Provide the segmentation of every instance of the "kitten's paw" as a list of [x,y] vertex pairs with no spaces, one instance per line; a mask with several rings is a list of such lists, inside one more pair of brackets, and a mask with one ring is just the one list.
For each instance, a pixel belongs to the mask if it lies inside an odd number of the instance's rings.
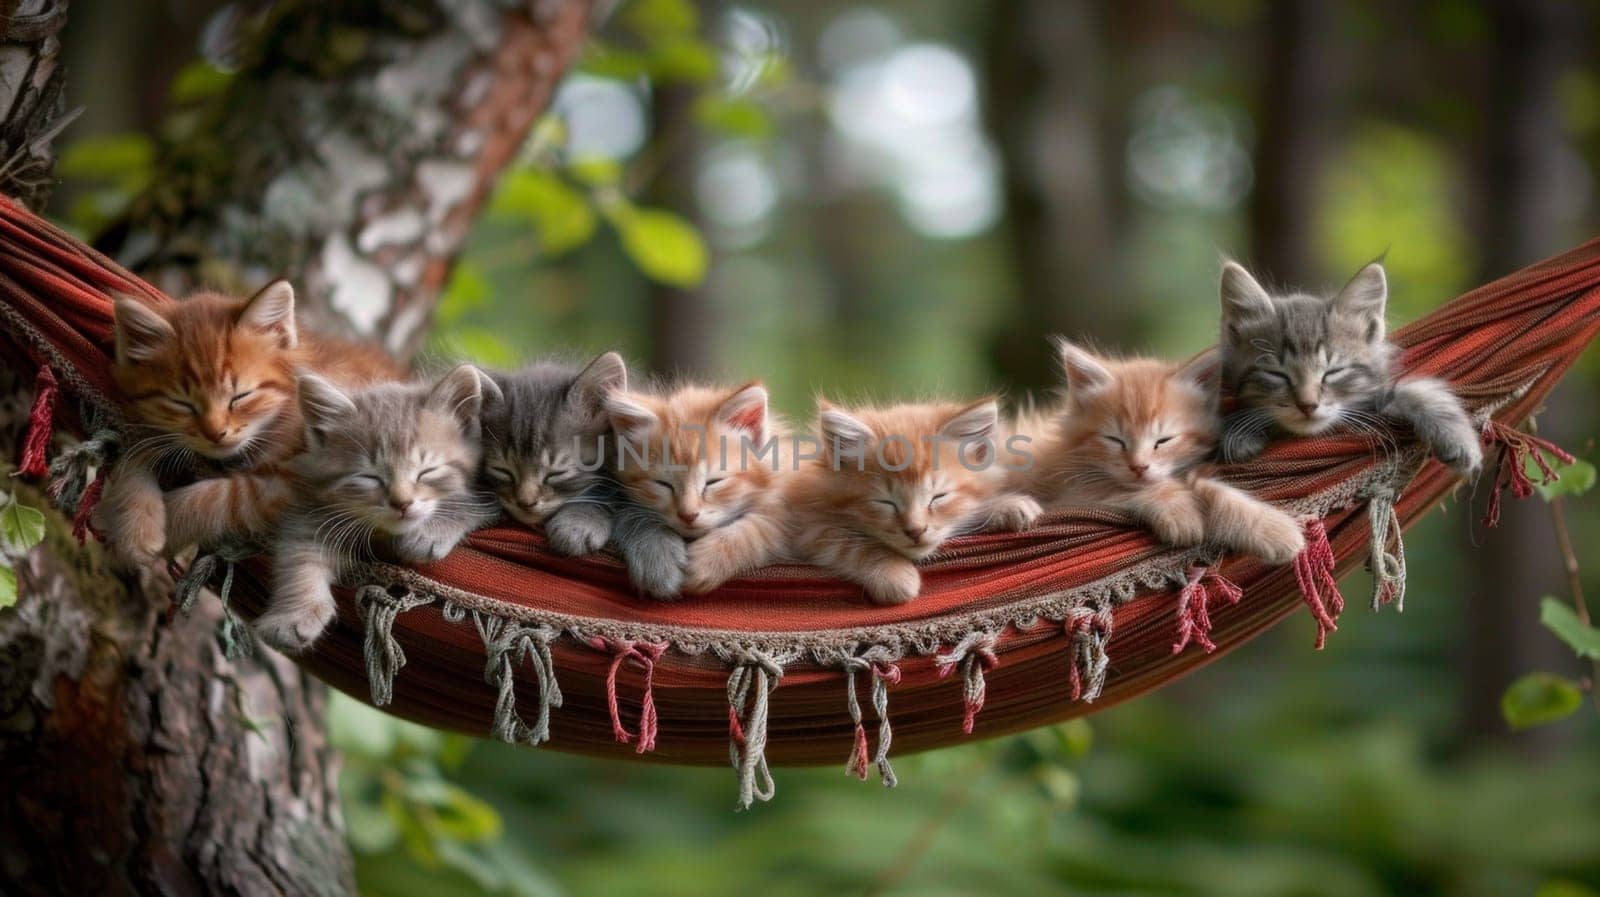
[[1269,514],[1263,514],[1251,529],[1250,544],[1242,546],[1246,552],[1270,564],[1277,565],[1289,563],[1306,547],[1302,528],[1295,520],[1284,513],[1275,509]]
[[557,515],[546,525],[546,534],[552,549],[558,553],[570,556],[583,556],[599,552],[609,540],[611,528],[610,521],[588,516]]
[[1175,546],[1189,546],[1199,544],[1205,538],[1205,518],[1203,510],[1196,501],[1186,498],[1170,500],[1151,513],[1148,526],[1161,541]]
[[920,592],[921,583],[920,573],[914,565],[907,563],[886,564],[869,572],[862,583],[868,599],[880,605],[897,605],[912,601]]
[[265,643],[285,653],[294,654],[308,649],[323,633],[336,615],[336,607],[330,594],[325,601],[305,602],[291,608],[272,606],[255,621],[254,627],[257,637]]
[[707,538],[690,544],[687,550],[687,561],[683,576],[682,589],[692,594],[706,594],[718,588],[735,574],[726,562],[724,550],[711,539]]
[[164,521],[141,515],[130,514],[116,520],[96,509],[93,519],[95,527],[107,535],[107,545],[114,567],[122,571],[144,575],[147,571],[164,567],[165,532]]
[[1007,532],[1023,530],[1032,526],[1043,512],[1039,503],[1031,497],[1019,495],[1011,495],[996,500],[991,508],[988,527],[993,530]]
[[457,532],[431,532],[427,530],[406,533],[395,539],[394,547],[401,560],[410,563],[432,563],[442,560],[454,549],[461,539],[461,534]]
[[663,539],[644,545],[632,546],[623,552],[632,583],[643,593],[658,600],[668,600],[678,596],[684,591],[685,569],[687,562],[687,548],[680,539]]
[[1470,431],[1453,435],[1450,439],[1442,441],[1433,447],[1435,456],[1456,474],[1468,480],[1475,480],[1481,472],[1484,458],[1482,446],[1476,434]]

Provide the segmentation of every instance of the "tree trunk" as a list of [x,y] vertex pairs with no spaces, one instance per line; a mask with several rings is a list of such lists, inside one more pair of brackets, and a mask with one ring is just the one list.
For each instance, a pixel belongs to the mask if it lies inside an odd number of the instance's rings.
[[[402,353],[415,347],[467,226],[499,169],[514,153],[581,41],[588,3],[489,4],[488,0],[385,3],[386,17],[313,2],[280,3],[255,39],[262,50],[219,101],[192,144],[171,149],[155,186],[107,240],[128,260],[169,286],[297,273],[308,312],[354,332],[380,337]],[[105,571],[98,549],[72,546],[63,520],[53,516],[48,541],[17,567],[23,596],[15,609],[0,612],[0,785],[7,798],[0,816],[0,894],[350,894],[355,888],[335,790],[336,762],[323,733],[323,688],[276,653],[229,661],[218,642],[216,602],[205,600],[191,618],[168,619],[166,596],[139,596]],[[9,168],[0,189],[21,192],[48,170],[51,115],[17,141],[43,160],[22,180]],[[0,398],[0,438],[13,437],[29,398],[11,381]],[[35,71],[47,71],[55,43],[39,40]]]
[[[1572,30],[1563,4],[1547,1],[1501,0],[1492,5],[1492,49],[1485,120],[1485,157],[1482,169],[1481,281],[1487,282],[1562,248],[1564,137],[1556,93],[1557,82],[1565,67],[1566,38]],[[1538,622],[1537,599],[1544,594],[1565,595],[1563,564],[1555,546],[1548,508],[1536,498],[1520,502],[1506,501],[1498,530],[1475,536],[1468,552],[1466,640],[1462,654],[1463,733],[1474,739],[1503,739],[1509,734],[1499,708],[1500,696],[1516,676],[1573,662]],[[1546,425],[1560,426],[1556,438],[1584,433],[1588,404],[1565,397],[1566,390],[1558,388],[1547,404],[1562,410],[1545,418]],[[1517,735],[1517,744],[1527,747],[1547,746],[1558,730],[1546,727]]]
[[[714,366],[720,318],[713,309],[709,287],[705,284],[685,288],[650,282],[649,289],[651,347],[649,363],[652,370],[673,376],[700,377],[708,375]],[[685,124],[693,122],[693,90],[685,86],[668,84],[655,92],[652,113],[652,140],[663,161],[659,172],[652,180],[650,199],[652,205],[669,209],[692,221],[696,218],[695,183],[699,158],[698,139]]]
[[1320,0],[1284,0],[1268,5],[1263,74],[1258,117],[1260,128],[1255,155],[1256,178],[1249,205],[1251,263],[1256,271],[1282,284],[1312,286],[1318,275],[1311,258],[1311,234],[1316,222],[1316,193],[1324,155],[1326,128],[1331,115],[1331,72],[1327,55],[1328,37],[1332,32],[1333,6]]
[[1133,320],[1124,304],[1115,302],[1114,195],[1119,182],[1115,151],[1108,152],[1106,111],[1117,103],[1106,97],[1101,21],[1107,10],[1089,0],[1005,0],[988,17],[993,26],[986,40],[986,110],[1004,162],[1004,192],[1017,287],[1017,310],[1012,323],[999,336],[993,354],[997,372],[1022,389],[1041,389],[1057,384],[1056,359],[1043,334],[1094,335],[1107,341],[1126,334]]

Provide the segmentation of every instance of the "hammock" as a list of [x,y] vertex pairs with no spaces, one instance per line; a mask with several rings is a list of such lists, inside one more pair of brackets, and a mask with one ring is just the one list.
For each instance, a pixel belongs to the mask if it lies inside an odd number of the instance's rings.
[[[340,619],[300,664],[341,690],[430,726],[581,753],[686,764],[733,763],[741,805],[772,796],[770,765],[844,762],[853,774],[895,782],[888,754],[948,745],[973,732],[990,737],[1072,718],[1152,690],[1242,644],[1304,605],[1314,617],[1319,648],[1345,605],[1335,581],[1364,559],[1375,574],[1371,607],[1404,606],[1405,568],[1400,532],[1453,490],[1455,478],[1408,440],[1389,446],[1351,435],[1278,443],[1257,461],[1231,471],[1229,479],[1306,520],[1308,549],[1289,567],[1163,546],[1119,515],[1101,510],[1053,516],[1026,533],[977,535],[954,540],[925,566],[923,595],[902,607],[870,606],[855,587],[803,567],[774,567],[703,596],[666,604],[636,597],[620,562],[610,556],[575,559],[549,553],[541,536],[519,527],[486,528],[439,564],[413,568],[371,564],[340,592]],[[11,343],[5,357],[39,385],[20,466],[25,474],[48,476],[80,539],[93,533],[89,513],[124,426],[109,376],[113,292],[172,301],[111,261],[9,200],[0,199],[0,324]],[[1396,334],[1407,372],[1448,379],[1481,422],[1487,446],[1498,453],[1486,522],[1497,520],[1501,490],[1530,494],[1525,460],[1550,473],[1545,456],[1568,457],[1555,446],[1516,430],[1600,329],[1600,239],[1464,295]],[[178,591],[189,602],[210,581],[229,605],[257,612],[265,601],[264,562],[228,552],[198,557]],[[54,415],[88,437],[44,465]],[[230,606],[223,635],[248,646]]]

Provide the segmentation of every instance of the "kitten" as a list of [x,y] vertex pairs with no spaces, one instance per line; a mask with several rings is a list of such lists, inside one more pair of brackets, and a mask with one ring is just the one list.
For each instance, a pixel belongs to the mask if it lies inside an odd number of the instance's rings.
[[635,392],[613,393],[606,406],[617,440],[616,475],[628,499],[666,524],[687,547],[682,590],[698,594],[708,593],[733,577],[777,559],[784,542],[784,507],[779,485],[791,466],[781,423],[769,413],[767,391],[754,382],[733,390],[689,385],[665,394]]
[[641,513],[621,499],[605,446],[612,425],[604,404],[610,393],[627,390],[627,369],[620,355],[608,351],[580,370],[561,363],[543,362],[510,374],[491,374],[486,386],[483,412],[483,477],[510,516],[531,527],[542,526],[554,551],[570,555],[594,554],[614,537],[634,584],[646,594],[667,599],[679,593],[686,561],[683,540],[655,514]]
[[846,410],[820,401],[818,428],[822,443],[820,456],[802,466],[787,488],[798,557],[861,585],[869,599],[880,604],[901,604],[916,597],[922,584],[917,565],[951,536],[986,529],[1012,530],[1030,527],[1041,511],[1032,498],[1005,490],[1006,463],[1018,463],[1002,454],[997,402],[987,399],[970,405],[930,404]]
[[331,587],[351,564],[372,555],[402,562],[435,562],[450,552],[467,533],[494,515],[493,501],[474,490],[480,459],[479,427],[483,375],[471,365],[459,365],[434,384],[382,384],[348,393],[314,374],[301,376],[297,400],[305,425],[307,449],[290,462],[296,499],[283,516],[274,553],[273,593],[270,605],[254,625],[264,641],[286,651],[298,651],[314,643],[336,612]]
[[1393,365],[1398,349],[1386,340],[1385,312],[1388,290],[1384,267],[1377,261],[1366,266],[1331,300],[1297,292],[1273,297],[1239,264],[1227,262],[1221,275],[1223,395],[1237,397],[1238,408],[1225,420],[1219,458],[1230,463],[1255,458],[1277,434],[1316,435],[1341,424],[1363,432],[1378,433],[1386,418],[1404,421],[1435,456],[1459,475],[1473,477],[1482,466],[1480,435],[1459,399],[1441,381],[1424,378],[1397,380]]
[[1275,563],[1289,562],[1305,545],[1300,527],[1286,514],[1197,470],[1215,448],[1218,426],[1214,399],[1203,378],[1211,360],[1209,352],[1183,366],[1146,358],[1115,360],[1101,357],[1062,339],[1059,344],[1068,391],[1062,406],[1018,421],[1017,432],[1030,438],[1033,463],[1013,480],[1047,507],[1082,504],[1104,504],[1130,513],[1164,542],[1185,547],[1207,541]]
[[[118,561],[134,569],[158,568],[160,555],[235,535],[265,534],[289,493],[274,467],[299,449],[302,435],[295,395],[296,371],[306,368],[341,383],[353,384],[400,377],[399,367],[376,347],[302,333],[295,320],[293,289],[280,279],[244,300],[215,293],[200,293],[158,310],[127,296],[114,304],[115,362],[112,375],[125,398],[137,439],[110,475],[97,519]],[[162,489],[180,487],[163,499]]]

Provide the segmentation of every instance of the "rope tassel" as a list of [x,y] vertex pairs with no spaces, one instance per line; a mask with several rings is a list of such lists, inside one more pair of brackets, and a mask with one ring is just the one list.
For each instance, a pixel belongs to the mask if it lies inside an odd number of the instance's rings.
[[191,614],[200,595],[215,576],[219,567],[223,568],[223,577],[217,592],[223,613],[220,631],[226,658],[233,659],[254,655],[254,638],[250,630],[234,612],[230,602],[236,564],[256,553],[253,547],[229,544],[218,546],[194,559],[187,570],[174,584],[174,609],[185,616]]
[[[871,764],[876,764],[883,787],[895,787],[898,782],[888,756],[892,741],[892,727],[888,712],[888,686],[900,682],[901,672],[890,650],[880,646],[873,646],[858,654],[841,652],[836,661],[846,672],[847,708],[855,728],[853,747],[846,765],[846,771],[864,781],[868,777]],[[874,711],[879,719],[877,753],[869,755],[869,744],[858,695],[856,675],[865,672],[871,677],[870,695]]]
[[[595,637],[590,640],[591,647],[613,654],[606,678],[607,699],[614,739],[619,743],[628,744],[637,740],[636,753],[642,754],[655,749],[658,730],[658,719],[653,696],[653,677],[655,663],[668,647],[667,643],[660,643]],[[641,700],[641,710],[637,733],[629,732],[621,720],[617,686],[617,680],[622,664],[631,659],[643,672],[643,692]]]
[[[494,615],[472,611],[473,621],[486,650],[484,680],[498,690],[491,735],[507,743],[536,746],[549,740],[551,710],[562,706],[563,698],[557,682],[551,646],[560,636],[559,630],[548,626],[526,626]],[[525,723],[517,712],[515,688],[515,667],[526,659],[532,667],[539,686],[539,712],[532,726]],[[446,611],[446,619],[456,623],[461,618],[462,610],[453,603]]]
[[356,594],[357,607],[365,623],[364,653],[373,707],[387,706],[392,700],[394,679],[407,662],[404,651],[393,636],[393,626],[399,614],[431,602],[431,597],[404,590],[396,595],[382,585],[369,584],[360,588]]
[[1207,566],[1193,566],[1188,570],[1186,583],[1180,592],[1177,613],[1178,637],[1172,648],[1172,654],[1181,653],[1192,641],[1206,653],[1212,653],[1217,647],[1209,637],[1213,625],[1210,616],[1211,605],[1219,599],[1229,604],[1237,604],[1243,597],[1242,588]]
[[1300,590],[1317,624],[1316,650],[1323,649],[1328,634],[1337,630],[1337,619],[1344,609],[1344,599],[1339,590],[1335,574],[1336,562],[1325,526],[1320,519],[1313,519],[1305,524],[1306,548],[1293,560],[1293,568]]
[[740,652],[727,684],[729,720],[730,760],[739,780],[738,809],[748,809],[755,800],[769,801],[775,793],[775,783],[765,756],[771,695],[784,675],[784,667],[767,654],[751,649],[745,649]]
[[[969,634],[953,647],[950,652],[936,656],[934,661],[940,677],[945,678],[960,667],[963,681],[963,712],[962,731],[969,736],[974,730],[976,716],[982,709],[986,699],[986,686],[985,673],[1000,665],[995,652],[997,637],[995,633],[978,631]],[[865,746],[864,732],[860,732],[860,745],[863,755]]]
[[1572,464],[1575,459],[1571,454],[1552,442],[1491,419],[1486,426],[1483,435],[1485,442],[1500,445],[1495,480],[1483,520],[1484,526],[1497,527],[1500,521],[1502,506],[1502,494],[1508,487],[1515,498],[1524,499],[1533,494],[1534,484],[1527,473],[1526,464],[1530,458],[1541,472],[1540,485],[1548,485],[1558,480],[1559,476],[1546,458],[1547,453],[1565,464]]
[[1063,623],[1064,634],[1069,638],[1070,663],[1069,670],[1070,698],[1091,703],[1098,698],[1103,688],[1109,667],[1108,644],[1114,628],[1114,619],[1109,604],[1083,604],[1069,611]]
[[1371,607],[1374,612],[1389,604],[1394,604],[1397,612],[1403,612],[1407,578],[1407,572],[1401,523],[1394,507],[1394,496],[1391,491],[1372,496],[1369,502],[1369,557],[1367,566],[1373,577],[1373,591]]
[[119,449],[121,436],[112,429],[99,429],[89,438],[61,452],[48,466],[47,475],[49,483],[46,491],[58,509],[73,515],[73,533],[81,545],[90,533],[100,536],[91,523],[92,514],[100,498],[107,465],[114,459]]
[[19,460],[17,475],[30,478],[42,477],[48,473],[46,454],[53,432],[53,421],[59,389],[59,385],[54,372],[49,366],[42,366],[37,374],[35,386],[35,398],[30,410],[28,426]]

